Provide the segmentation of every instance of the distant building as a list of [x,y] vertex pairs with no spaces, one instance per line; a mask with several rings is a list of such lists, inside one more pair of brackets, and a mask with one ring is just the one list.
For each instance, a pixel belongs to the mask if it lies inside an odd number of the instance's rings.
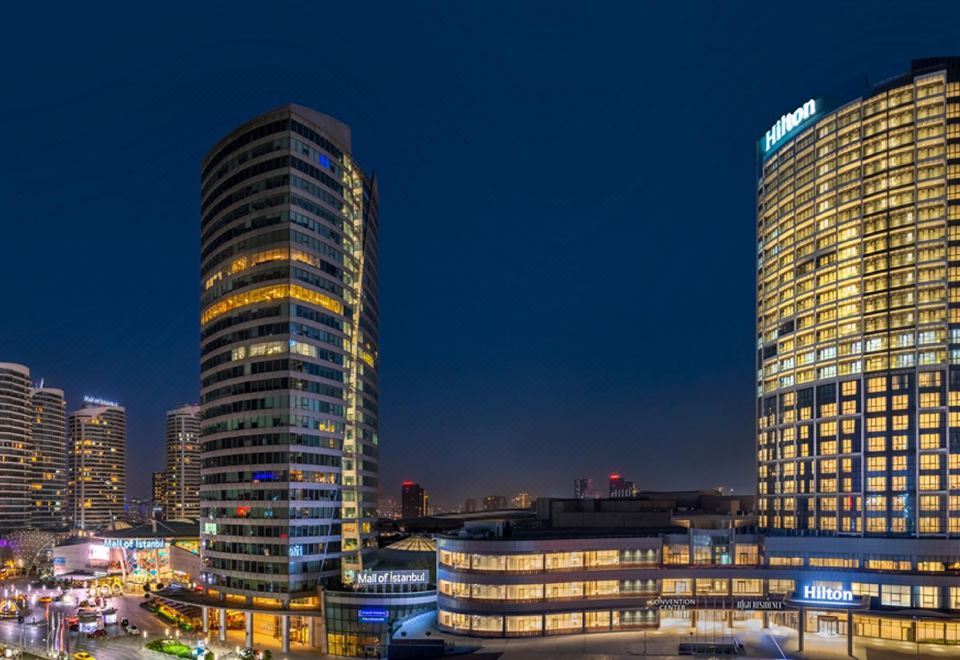
[[574,497],[577,499],[583,499],[587,498],[592,490],[592,483],[591,479],[583,477],[584,478],[578,478],[574,480]]
[[33,407],[31,453],[31,474],[28,493],[31,504],[31,523],[33,527],[42,530],[59,530],[67,528],[67,449],[66,426],[66,405],[63,389],[41,387],[31,390],[31,398]]
[[160,520],[166,519],[166,508],[168,479],[166,471],[152,472],[152,489],[151,493],[153,518]]
[[515,509],[528,509],[532,507],[533,503],[533,498],[527,491],[520,491],[511,498],[511,507]]
[[392,496],[387,496],[380,499],[378,507],[378,515],[380,518],[393,519],[398,519],[400,516],[400,508],[396,498]]
[[505,509],[507,508],[507,497],[500,495],[491,495],[483,498],[483,510],[487,511]]
[[475,498],[468,498],[464,501],[463,510],[464,513],[469,513],[477,511],[477,502]]
[[167,520],[200,518],[200,497],[199,492],[201,480],[200,473],[200,405],[182,405],[166,413],[166,474],[167,482],[164,511]]
[[31,519],[27,485],[31,474],[30,464],[31,454],[31,423],[33,413],[30,396],[30,371],[26,366],[9,363],[0,363],[0,458],[0,533],[28,527]]
[[609,478],[609,497],[614,498],[631,497],[635,494],[636,490],[634,482],[624,479],[619,473],[612,473]]
[[126,459],[126,414],[124,408],[116,403],[89,397],[84,397],[84,407],[70,414],[68,423],[70,442],[68,480],[69,512],[73,527],[80,530],[92,531],[102,528],[123,517],[127,482]]
[[410,481],[405,481],[402,483],[401,504],[401,519],[412,519],[425,517],[427,513],[427,497],[423,488],[417,483]]

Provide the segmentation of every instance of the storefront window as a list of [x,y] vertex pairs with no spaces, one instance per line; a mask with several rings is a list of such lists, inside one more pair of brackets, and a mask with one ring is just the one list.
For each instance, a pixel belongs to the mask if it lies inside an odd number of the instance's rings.
[[583,597],[583,582],[566,582],[564,583],[551,583],[546,585],[546,595],[547,599],[570,599]]
[[666,596],[671,595],[692,595],[692,580],[688,579],[664,579],[662,582],[662,594]]
[[475,632],[490,632],[499,633],[503,631],[504,617],[500,616],[486,615],[471,615],[471,630]]
[[605,550],[603,551],[590,551],[585,553],[585,566],[589,568],[592,567],[598,567],[615,566],[619,564],[620,554],[618,550]]
[[601,629],[605,630],[610,628],[611,620],[611,613],[608,611],[602,611],[598,612],[589,612],[585,613],[586,629]]
[[736,564],[741,565],[757,565],[759,556],[758,551],[758,546],[754,544],[736,544]]
[[502,555],[487,555],[473,554],[471,558],[472,566],[472,570],[483,571],[505,571],[506,567],[506,556]]
[[578,611],[573,613],[549,614],[545,616],[545,630],[550,632],[581,630],[583,626],[583,614]]
[[772,579],[768,581],[768,592],[771,594],[789,594],[795,591],[795,580],[782,580]]
[[506,566],[508,571],[542,571],[544,566],[543,554],[532,554],[530,555],[508,555],[506,559]]
[[881,604],[894,606],[905,607],[911,606],[911,590],[909,585],[881,585]]
[[477,599],[501,600],[505,597],[506,589],[504,585],[496,585],[474,584],[472,586],[472,598]]
[[442,549],[439,553],[439,560],[442,565],[451,566],[455,568],[470,569],[470,564],[469,555],[465,553],[450,552]]
[[547,553],[544,558],[546,570],[552,570],[583,568],[583,553],[577,552],[569,552],[565,553]]
[[469,615],[446,611],[441,609],[438,613],[438,618],[439,622],[442,626],[456,630],[466,631],[470,631],[470,620]]
[[663,546],[663,563],[667,565],[685,565],[690,563],[689,545],[685,544],[672,544]]
[[940,607],[940,588],[935,586],[914,586],[916,596],[915,601],[917,607],[924,608],[936,609]]
[[696,591],[697,595],[727,595],[729,587],[727,579],[696,579]]
[[470,585],[465,583],[454,582],[446,580],[440,580],[438,586],[440,593],[451,596],[465,598],[470,598]]
[[539,615],[533,615],[531,616],[510,616],[506,617],[506,629],[507,633],[518,634],[538,634],[542,632],[543,628],[543,618]]
[[733,595],[762,595],[762,580],[758,579],[733,579]]
[[528,585],[508,585],[506,595],[507,599],[512,600],[542,600],[544,595],[544,586],[541,584],[530,584]]
[[585,595],[588,597],[594,597],[614,595],[619,594],[620,590],[620,582],[616,580],[611,580],[607,581],[585,582]]
[[851,590],[854,595],[861,596],[879,597],[880,593],[880,586],[877,584],[853,582],[851,584]]

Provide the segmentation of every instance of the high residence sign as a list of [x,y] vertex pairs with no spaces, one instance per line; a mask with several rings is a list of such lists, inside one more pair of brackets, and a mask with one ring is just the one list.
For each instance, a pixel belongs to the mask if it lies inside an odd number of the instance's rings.
[[765,158],[778,148],[788,136],[792,135],[799,129],[808,125],[811,120],[816,117],[821,110],[822,102],[814,99],[810,99],[794,110],[783,115],[775,122],[760,141],[760,154]]

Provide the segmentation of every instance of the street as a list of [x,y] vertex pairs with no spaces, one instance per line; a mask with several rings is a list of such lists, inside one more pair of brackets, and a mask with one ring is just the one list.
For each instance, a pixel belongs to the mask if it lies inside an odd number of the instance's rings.
[[[77,631],[70,631],[68,637],[70,655],[82,649],[92,654],[99,660],[118,660],[143,657],[142,651],[144,643],[150,640],[176,635],[177,630],[140,606],[144,599],[142,595],[126,594],[128,595],[108,597],[108,606],[117,609],[117,622],[125,618],[142,632],[136,636],[130,636],[118,623],[105,626],[108,636],[104,638],[92,639]],[[36,603],[26,617],[23,624],[19,624],[16,619],[0,619],[0,643],[5,646],[24,649],[36,653],[43,654],[46,648],[46,639],[48,632],[47,619],[52,618],[55,612],[61,612],[66,616],[74,616],[77,611],[77,604],[66,605],[61,602]],[[29,580],[9,580],[2,583],[4,588],[27,591]],[[58,590],[29,589],[30,597],[55,596]],[[196,640],[196,634],[180,632],[185,640]],[[71,593],[79,600],[83,598],[81,589],[72,589]]]

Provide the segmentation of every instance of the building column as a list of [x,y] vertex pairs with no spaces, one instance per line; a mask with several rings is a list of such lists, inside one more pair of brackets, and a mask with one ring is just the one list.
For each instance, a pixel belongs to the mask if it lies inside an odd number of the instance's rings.
[[764,629],[768,629],[769,627],[769,612],[767,611],[763,611],[762,614],[762,628]]
[[285,614],[280,615],[281,621],[281,653],[289,653],[290,649],[290,615]]
[[799,624],[798,625],[798,651],[802,653],[804,649],[804,639],[805,617],[805,613],[803,607],[799,608],[798,617]]
[[253,647],[253,612],[249,611],[244,612],[245,620],[245,645],[248,649]]
[[854,632],[853,614],[852,610],[848,610],[847,615],[847,655],[853,658],[853,630]]
[[218,611],[219,615],[219,639],[222,643],[226,641],[227,623],[226,609],[221,607]]
[[697,610],[693,608],[690,612],[690,617],[691,627],[696,628],[697,624]]
[[209,633],[209,611],[208,607],[204,606],[201,608],[202,612],[202,629],[204,633]]

